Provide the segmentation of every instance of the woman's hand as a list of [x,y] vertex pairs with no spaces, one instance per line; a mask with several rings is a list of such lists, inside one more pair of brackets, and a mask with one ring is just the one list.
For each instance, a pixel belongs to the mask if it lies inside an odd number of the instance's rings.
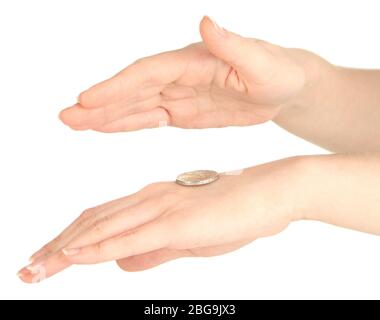
[[77,130],[91,129],[106,132],[126,131],[157,127],[167,124],[173,126],[185,128],[198,128],[251,125],[261,123],[275,118],[285,106],[292,105],[293,101],[299,98],[306,84],[307,74],[304,61],[309,59],[309,53],[301,50],[287,49],[258,40],[245,38],[220,28],[207,17],[201,21],[200,30],[203,42],[191,45],[185,48],[148,57],[137,61],[110,79],[96,85],[81,94],[77,104],[62,111],[60,117],[64,123]]
[[290,158],[250,168],[234,174],[223,174],[218,181],[208,185],[197,187],[185,187],[172,182],[156,183],[148,186],[135,194],[87,210],[60,235],[32,256],[32,264],[22,269],[18,275],[26,282],[33,282],[50,276],[74,264],[90,264],[113,260],[117,260],[120,267],[130,271],[147,269],[176,258],[190,256],[208,256],[219,255],[236,249],[258,238],[273,235],[284,229],[290,222],[299,218],[294,210],[294,200],[298,197],[297,193],[301,188],[297,187],[299,176],[297,158]]

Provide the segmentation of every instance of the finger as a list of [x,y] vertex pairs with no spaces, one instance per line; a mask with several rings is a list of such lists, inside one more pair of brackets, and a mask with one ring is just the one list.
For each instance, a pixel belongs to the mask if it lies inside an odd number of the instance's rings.
[[[107,215],[100,218],[95,223],[82,233],[81,233],[68,244],[70,246],[87,246],[109,238],[127,230],[138,227],[142,224],[155,218],[161,214],[163,207],[166,207],[165,201],[159,203],[152,199],[128,208],[111,215]],[[20,277],[26,282],[34,282],[43,280],[43,278],[51,276],[63,270],[71,265],[71,261],[65,257],[61,250],[53,252],[48,256],[33,263],[28,267],[24,268],[20,273]],[[25,268],[27,272],[25,274]]]
[[120,132],[133,131],[148,128],[156,128],[166,126],[170,124],[170,118],[169,114],[166,109],[161,107],[157,107],[152,110],[138,113],[130,115],[121,119],[114,121],[94,129],[94,130],[108,133],[115,132]]
[[132,272],[136,271],[140,271],[152,268],[162,264],[182,257],[186,257],[190,255],[189,251],[184,250],[180,250],[170,249],[165,248],[161,249],[155,251],[140,255],[133,256],[117,260],[117,263],[120,268],[125,271]]
[[[171,249],[164,248],[141,254],[117,260],[119,267],[126,271],[138,271],[145,270],[176,259],[186,257],[205,257],[214,256],[227,253],[235,250],[253,241],[251,240],[224,245],[189,249],[185,250]],[[31,283],[39,282],[67,268],[72,264],[69,258],[67,257],[60,251],[49,257],[42,262],[29,265],[20,270],[18,274],[19,276],[24,282]]]
[[118,266],[125,271],[140,271],[152,268],[162,264],[179,258],[188,257],[206,257],[215,256],[228,253],[237,249],[253,241],[251,240],[247,241],[241,241],[234,243],[225,245],[191,249],[192,250],[186,250],[170,249],[166,248],[140,255],[133,256],[126,258],[121,259],[117,261]]
[[208,17],[204,17],[200,24],[200,31],[203,41],[210,52],[233,67],[235,68],[245,76],[258,83],[264,82],[275,70],[274,64],[275,60],[273,55],[263,46],[263,41],[246,38],[221,28]]
[[97,219],[101,218],[112,213],[136,204],[143,200],[148,195],[141,192],[137,192],[126,197],[123,197],[84,211],[80,216],[55,238],[32,255],[29,260],[32,262],[45,258],[50,254],[59,250],[68,243],[83,230]]
[[69,267],[71,264],[65,255],[61,251],[52,255],[45,259],[41,262],[37,263],[32,263],[32,264],[21,269],[18,273],[19,278],[27,283],[34,283],[39,282]]
[[74,264],[91,264],[120,259],[126,257],[137,255],[164,248],[168,245],[170,235],[167,224],[163,222],[165,220],[155,220],[141,227],[113,238],[102,241],[93,245],[80,248],[71,248],[63,249],[64,254],[67,256],[68,260]]
[[96,108],[117,102],[134,95],[136,91],[146,86],[167,84],[175,80],[185,71],[186,65],[186,59],[181,50],[176,50],[159,54],[142,59],[132,64],[111,78],[100,83],[81,93],[78,98],[78,102],[85,108]]
[[65,245],[73,248],[82,247],[97,243],[136,228],[146,223],[155,219],[163,213],[166,206],[165,201],[160,201],[156,198],[152,198],[139,203],[137,205],[122,209],[110,215],[106,215],[98,219],[90,226],[71,241]]
[[139,101],[132,101],[128,103],[124,102],[121,102],[94,109],[84,108],[82,105],[78,104],[62,110],[59,116],[62,122],[76,130],[83,130],[96,128],[107,124],[116,120],[132,114],[146,111],[154,108],[160,105],[161,99],[158,90],[155,95]]

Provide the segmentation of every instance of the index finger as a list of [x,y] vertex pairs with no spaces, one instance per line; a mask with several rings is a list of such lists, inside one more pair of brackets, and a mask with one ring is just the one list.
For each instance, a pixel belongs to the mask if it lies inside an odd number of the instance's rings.
[[137,192],[128,196],[117,199],[103,204],[91,209],[86,210],[55,238],[32,255],[29,260],[33,262],[42,258],[45,258],[49,255],[59,250],[76,236],[90,225],[96,220],[113,213],[124,208],[131,207],[144,199],[142,192]]
[[138,60],[121,71],[114,76],[93,86],[79,95],[78,101],[84,108],[95,108],[100,107],[123,100],[136,93],[142,87],[152,85],[159,85],[168,84],[179,78],[185,71],[187,63],[183,50],[176,50],[162,53]]
[[109,261],[146,253],[164,248],[169,245],[171,233],[168,224],[162,219],[160,220],[155,220],[144,225],[143,226],[112,238],[107,239],[94,244],[78,248],[69,248],[61,250],[71,264],[92,264]]

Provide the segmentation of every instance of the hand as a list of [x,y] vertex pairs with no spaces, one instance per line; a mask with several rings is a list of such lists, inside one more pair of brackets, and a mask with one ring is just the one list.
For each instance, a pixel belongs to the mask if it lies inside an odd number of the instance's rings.
[[292,101],[300,96],[305,86],[307,77],[303,61],[308,54],[302,50],[286,49],[260,40],[244,38],[220,28],[205,16],[200,25],[200,30],[203,41],[181,49],[152,56],[137,61],[110,79],[96,85],[80,94],[77,104],[62,111],[60,117],[64,123],[77,130],[91,129],[104,132],[126,131],[157,127],[165,124],[185,128],[200,128],[249,125],[261,123],[275,118],[285,106],[291,105]]
[[223,174],[219,180],[209,185],[198,187],[183,187],[172,182],[156,183],[148,186],[135,194],[87,210],[55,239],[32,256],[32,264],[20,271],[19,276],[26,282],[33,282],[52,275],[74,264],[90,264],[113,260],[117,260],[120,267],[130,271],[147,269],[179,257],[196,256],[210,256],[219,255],[236,249],[258,238],[273,235],[284,229],[290,222],[299,218],[293,210],[294,206],[293,202],[298,197],[298,169],[297,158],[290,158],[247,169],[238,175]]

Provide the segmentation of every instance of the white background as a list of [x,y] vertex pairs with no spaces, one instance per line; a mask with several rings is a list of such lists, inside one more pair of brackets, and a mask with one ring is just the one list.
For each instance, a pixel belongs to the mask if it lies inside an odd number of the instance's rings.
[[237,0],[221,1],[50,1],[0,1],[0,164],[0,238],[0,298],[120,298],[131,299],[154,298],[168,299],[173,298],[380,298],[380,238],[314,222],[297,222],[280,235],[260,240],[236,252],[216,258],[179,260],[145,272],[127,273],[120,271],[114,263],[91,266],[74,267],[40,284],[27,286],[18,279],[15,273],[26,263],[29,255],[54,236],[84,209],[133,192],[151,182],[172,179],[180,172],[200,168],[231,170],[294,155],[320,153],[324,151],[287,133],[271,123],[255,127],[195,130],[167,128],[117,134],[104,134],[92,132],[75,132],[62,125],[57,118],[59,110],[74,103],[78,92],[111,75],[140,57],[180,47],[199,40],[198,23],[204,13],[212,16],[224,27],[247,36],[261,38],[281,45],[303,47],[318,53],[334,63],[356,67],[379,68],[380,64],[380,6],[379,1],[241,1]]

